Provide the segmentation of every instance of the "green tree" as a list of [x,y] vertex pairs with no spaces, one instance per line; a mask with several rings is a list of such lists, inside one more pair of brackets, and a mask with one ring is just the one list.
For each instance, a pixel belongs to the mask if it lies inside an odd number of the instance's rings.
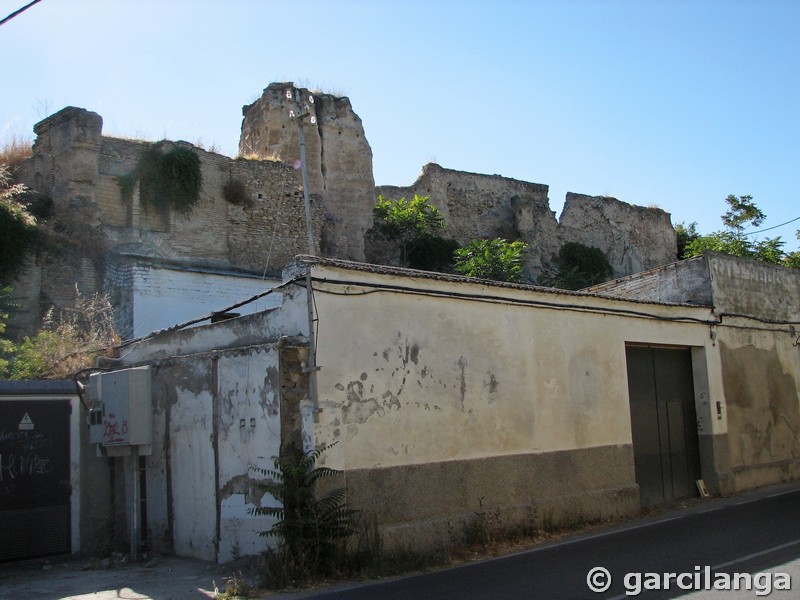
[[689,243],[701,236],[697,230],[697,223],[693,222],[687,225],[683,221],[675,225],[675,229],[677,246],[677,258],[680,259],[684,258],[686,247]]
[[784,258],[783,262],[784,266],[792,268],[800,268],[800,251],[794,251],[796,252],[787,253]]
[[35,241],[37,232],[35,219],[26,209],[20,200],[28,191],[24,185],[14,183],[10,170],[5,164],[0,164],[0,281],[10,281],[18,272],[22,265],[23,258],[26,252]]
[[429,203],[429,196],[422,196],[416,195],[409,201],[404,198],[396,199],[385,199],[380,195],[373,211],[376,229],[387,237],[398,241],[400,245],[402,266],[409,266],[409,255],[420,243],[435,237],[445,226],[444,218],[435,206]]
[[726,198],[729,208],[722,216],[723,224],[731,230],[742,235],[746,226],[759,227],[767,217],[754,203],[751,195],[743,195],[739,197],[734,195],[730,195]]
[[726,229],[699,236],[685,244],[683,259],[698,256],[705,250],[709,250],[741,257],[752,258],[771,264],[793,266],[793,259],[787,260],[787,254],[781,249],[786,243],[779,237],[753,241],[745,232],[746,227],[759,227],[767,217],[756,205],[750,195],[737,196],[730,195],[725,199],[729,209],[720,217]]
[[[794,251],[786,254],[784,258],[784,265],[788,267],[795,268],[800,268],[800,251]],[[796,233],[797,240],[800,240],[800,229]]]
[[560,249],[555,262],[556,270],[554,274],[540,276],[537,282],[541,285],[563,289],[576,290],[585,288],[606,281],[612,274],[612,269],[607,257],[599,248],[585,245],[575,242],[567,242]]
[[519,240],[511,242],[501,238],[496,238],[492,240],[474,240],[462,248],[456,250],[454,269],[456,273],[470,277],[513,283],[520,282],[523,276],[522,261],[522,255],[528,246],[523,242]]

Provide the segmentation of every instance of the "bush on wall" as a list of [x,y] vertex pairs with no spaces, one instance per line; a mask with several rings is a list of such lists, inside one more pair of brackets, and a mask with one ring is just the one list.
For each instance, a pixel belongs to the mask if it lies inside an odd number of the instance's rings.
[[181,213],[189,213],[197,203],[202,185],[202,176],[199,157],[193,149],[180,146],[175,146],[165,152],[162,149],[162,144],[157,144],[144,151],[140,157],[135,170],[131,175],[118,177],[118,181],[124,200],[128,200],[132,195],[134,184],[138,179],[140,202],[145,209],[151,208],[162,211],[171,209]]
[[252,206],[253,202],[250,194],[245,183],[240,179],[231,178],[223,187],[223,196],[226,201],[232,204],[247,208]]

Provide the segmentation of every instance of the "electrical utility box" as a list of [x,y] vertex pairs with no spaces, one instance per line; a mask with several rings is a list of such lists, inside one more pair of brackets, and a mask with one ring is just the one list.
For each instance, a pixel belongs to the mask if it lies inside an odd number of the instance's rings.
[[152,439],[152,419],[151,376],[150,367],[139,367],[110,372],[93,374],[89,377],[88,393],[91,404],[89,411],[89,442],[99,444],[106,448],[123,446],[150,446]]

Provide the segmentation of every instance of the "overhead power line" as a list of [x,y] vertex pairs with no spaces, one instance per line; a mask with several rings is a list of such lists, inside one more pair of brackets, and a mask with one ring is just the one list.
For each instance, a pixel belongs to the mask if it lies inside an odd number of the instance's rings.
[[745,232],[745,235],[750,235],[764,232],[779,228],[796,221],[800,220],[800,217],[798,217],[784,223],[767,228],[755,231],[749,232]]
[[35,4],[42,0],[32,0],[31,2],[19,9],[13,12],[6,17],[0,21],[0,26],[4,24],[20,14]]

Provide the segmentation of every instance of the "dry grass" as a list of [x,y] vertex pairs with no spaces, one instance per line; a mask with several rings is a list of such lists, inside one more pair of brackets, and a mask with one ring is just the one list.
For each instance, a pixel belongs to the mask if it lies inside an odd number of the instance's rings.
[[23,138],[12,135],[12,137],[0,146],[0,164],[7,165],[13,177],[16,173],[17,168],[22,161],[32,155],[32,140]]

